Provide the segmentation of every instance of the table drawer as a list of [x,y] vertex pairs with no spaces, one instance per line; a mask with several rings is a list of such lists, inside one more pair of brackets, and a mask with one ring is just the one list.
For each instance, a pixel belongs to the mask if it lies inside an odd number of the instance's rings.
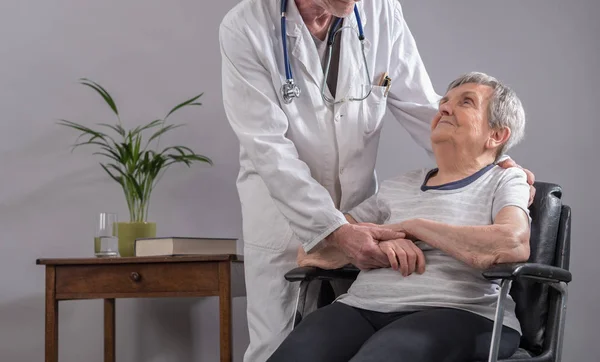
[[117,264],[109,266],[105,265],[68,265],[56,267],[56,288],[57,298],[61,295],[65,297],[83,298],[87,294],[99,295],[106,294],[165,293],[173,293],[180,294],[185,293],[214,294],[218,292],[219,281],[218,276],[218,262],[192,262],[188,263],[152,264]]

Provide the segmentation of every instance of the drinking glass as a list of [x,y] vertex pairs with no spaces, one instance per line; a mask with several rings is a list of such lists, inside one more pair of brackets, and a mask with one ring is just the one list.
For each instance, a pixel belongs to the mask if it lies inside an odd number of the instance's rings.
[[116,213],[100,212],[96,224],[96,228],[94,238],[94,252],[96,257],[114,257],[119,255],[118,250],[118,244],[117,223],[118,221]]

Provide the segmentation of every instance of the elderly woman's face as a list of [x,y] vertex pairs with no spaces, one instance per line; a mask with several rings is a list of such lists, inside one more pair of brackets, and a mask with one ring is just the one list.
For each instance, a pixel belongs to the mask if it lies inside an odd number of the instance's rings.
[[440,100],[439,111],[433,119],[431,127],[432,128],[431,139],[433,144],[444,142],[451,142],[458,146],[464,148],[471,153],[484,153],[486,143],[490,137],[491,132],[488,121],[488,110],[489,100],[493,92],[491,87],[476,84],[468,83],[452,89]]
[[330,13],[337,17],[345,17],[352,13],[354,6],[356,2],[361,0],[313,0],[316,4]]

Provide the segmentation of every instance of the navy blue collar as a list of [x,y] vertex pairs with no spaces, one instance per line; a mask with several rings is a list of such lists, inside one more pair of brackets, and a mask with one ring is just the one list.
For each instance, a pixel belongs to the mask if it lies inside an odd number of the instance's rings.
[[434,190],[453,190],[461,188],[466,186],[477,180],[480,177],[489,170],[493,168],[496,164],[489,164],[475,173],[469,176],[459,180],[440,185],[432,186],[428,186],[426,185],[428,181],[438,170],[438,168],[434,168],[428,172],[422,185],[421,186],[421,191]]

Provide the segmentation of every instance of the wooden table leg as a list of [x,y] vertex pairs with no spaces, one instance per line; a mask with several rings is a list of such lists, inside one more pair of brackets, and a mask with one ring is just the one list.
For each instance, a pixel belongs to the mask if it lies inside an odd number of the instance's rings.
[[56,275],[54,266],[46,266],[46,280],[45,303],[45,362],[58,362],[58,302],[56,299]]
[[115,362],[115,299],[104,299],[104,362]]
[[220,362],[232,362],[232,335],[231,331],[232,327],[231,308],[231,266],[230,261],[219,262],[219,296],[220,318]]

